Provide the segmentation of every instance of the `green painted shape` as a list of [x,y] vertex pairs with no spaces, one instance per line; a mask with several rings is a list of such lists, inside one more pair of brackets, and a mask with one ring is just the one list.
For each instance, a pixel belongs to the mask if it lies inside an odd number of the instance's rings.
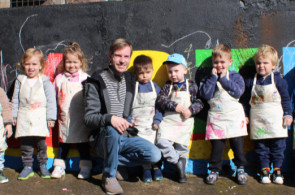
[[206,131],[206,121],[200,119],[196,117],[195,118],[194,125],[193,134],[200,133],[205,133]]
[[[253,62],[252,59],[254,55],[257,50],[257,48],[247,48],[245,49],[231,49],[232,53],[233,64],[229,67],[229,70],[234,70],[238,72],[240,67],[244,65],[249,65],[252,63],[253,66]],[[212,58],[211,60],[212,53],[212,49],[198,49],[196,50],[195,51],[196,63],[196,67],[212,67]]]

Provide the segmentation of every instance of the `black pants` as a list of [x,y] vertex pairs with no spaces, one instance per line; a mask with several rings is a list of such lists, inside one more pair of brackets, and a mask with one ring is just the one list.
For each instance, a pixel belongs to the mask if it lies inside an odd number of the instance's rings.
[[20,147],[22,154],[22,161],[24,166],[32,166],[33,164],[33,160],[34,144],[36,144],[38,153],[37,154],[37,158],[39,165],[43,165],[44,164],[46,165],[48,159],[47,156],[47,146],[45,141],[45,137],[41,137],[32,136],[28,137],[20,137]]
[[[77,143],[76,145],[78,150],[80,154],[80,160],[90,160],[90,157],[89,146],[88,142],[83,142],[85,143]],[[59,148],[58,159],[61,159],[66,160],[67,158],[68,153],[70,149],[70,147],[74,144],[66,143],[59,143]]]
[[[209,163],[209,170],[216,171],[221,171],[222,169],[222,164],[224,148],[226,143],[226,139],[223,139],[219,140],[211,140],[212,148],[211,153],[211,157]],[[234,138],[230,138],[229,140],[231,149],[233,150],[234,154],[234,158],[233,160],[235,164],[238,168],[247,164],[247,161],[245,157],[243,149],[244,141],[244,137],[238,137]]]

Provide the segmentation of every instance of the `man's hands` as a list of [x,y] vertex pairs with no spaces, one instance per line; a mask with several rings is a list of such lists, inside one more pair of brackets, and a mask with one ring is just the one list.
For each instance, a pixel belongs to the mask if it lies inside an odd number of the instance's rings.
[[5,134],[7,138],[10,138],[12,135],[12,125],[11,124],[7,124],[5,127],[4,132],[4,136]]
[[113,115],[111,118],[111,125],[121,134],[129,127],[134,125],[130,123],[124,119],[120,117]]

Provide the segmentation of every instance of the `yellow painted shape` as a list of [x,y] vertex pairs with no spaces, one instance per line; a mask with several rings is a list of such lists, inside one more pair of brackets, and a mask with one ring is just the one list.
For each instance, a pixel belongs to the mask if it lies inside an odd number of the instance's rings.
[[160,86],[158,87],[162,87],[168,80],[169,79],[167,74],[166,67],[162,65],[164,61],[168,59],[169,54],[165,52],[160,51],[146,50],[135,50],[137,51],[133,51],[129,66],[127,70],[131,72],[134,72],[133,62],[136,57],[140,55],[144,55],[148,56],[152,59],[153,63],[153,67],[154,69],[152,79],[155,82]]

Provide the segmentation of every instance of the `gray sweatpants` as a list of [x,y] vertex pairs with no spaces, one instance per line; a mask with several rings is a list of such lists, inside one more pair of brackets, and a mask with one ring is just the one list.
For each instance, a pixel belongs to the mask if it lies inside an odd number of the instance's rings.
[[41,165],[45,164],[45,166],[48,159],[47,156],[47,146],[45,141],[45,137],[40,137],[30,136],[28,137],[20,137],[20,147],[22,154],[22,158],[23,166],[30,166],[30,168],[33,164],[33,160],[34,144],[36,143],[38,154],[37,153],[37,158],[39,165]]
[[187,146],[170,141],[166,139],[159,138],[158,140],[157,138],[157,146],[160,150],[162,154],[167,161],[172,164],[177,164],[180,157],[181,158],[187,158],[187,154],[189,153],[189,149]]

